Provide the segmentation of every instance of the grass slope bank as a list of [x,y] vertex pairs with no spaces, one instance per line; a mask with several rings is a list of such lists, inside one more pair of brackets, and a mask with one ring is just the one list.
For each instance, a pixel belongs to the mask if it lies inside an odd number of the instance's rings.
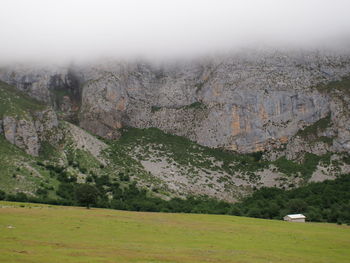
[[0,202],[0,262],[14,263],[19,262],[49,262],[91,262],[107,263],[116,262],[239,262],[245,263],[282,262],[309,263],[348,262],[350,255],[350,227],[319,223],[296,224],[278,221],[225,216],[208,215],[153,213],[128,212],[99,209],[88,210],[83,208],[53,206]]

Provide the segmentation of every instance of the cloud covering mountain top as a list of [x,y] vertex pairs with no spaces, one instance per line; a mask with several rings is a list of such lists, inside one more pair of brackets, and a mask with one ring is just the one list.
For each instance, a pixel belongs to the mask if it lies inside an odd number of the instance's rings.
[[256,47],[265,46],[298,48],[346,47],[350,39],[350,1],[344,0],[196,0],[90,0],[2,0],[0,22],[0,57],[2,62],[32,60],[69,61],[73,59],[92,59],[105,56],[114,57],[136,57],[161,58],[202,55],[213,52],[221,52],[244,47]]

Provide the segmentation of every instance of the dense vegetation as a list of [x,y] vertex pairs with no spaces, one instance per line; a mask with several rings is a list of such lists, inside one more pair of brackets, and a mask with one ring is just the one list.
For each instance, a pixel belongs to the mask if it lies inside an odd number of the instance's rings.
[[[345,223],[350,224],[350,175],[344,175],[335,180],[309,184],[306,186],[288,191],[276,188],[262,188],[249,197],[236,204],[232,204],[206,197],[188,197],[187,199],[173,198],[167,201],[157,197],[152,196],[145,190],[137,188],[135,183],[130,183],[126,186],[112,180],[107,176],[98,177],[94,176],[88,178],[89,182],[95,185],[87,187],[83,184],[77,184],[75,177],[68,177],[63,173],[52,170],[60,182],[57,192],[59,199],[49,199],[46,189],[39,189],[36,193],[40,196],[39,198],[29,197],[23,193],[19,193],[15,195],[6,194],[0,190],[0,200],[25,201],[69,205],[84,205],[91,204],[96,207],[112,208],[121,210],[142,211],[167,212],[202,213],[213,214],[224,214],[239,215],[259,218],[280,219],[285,215],[291,213],[304,213],[309,221],[339,223]],[[89,191],[96,191],[96,198],[93,198],[86,202],[86,197],[82,196],[86,193],[82,193],[81,188],[88,188]],[[122,181],[130,181],[129,177],[121,174],[120,176]]]
[[[87,180],[90,184],[78,184],[75,177],[69,177],[65,174],[53,168],[52,172],[60,182],[60,184],[56,193],[59,198],[51,199],[48,195],[47,189],[40,189],[36,192],[39,197],[30,197],[23,193],[18,193],[14,195],[0,191],[0,200],[32,202],[67,205],[81,205],[85,206],[90,204],[96,207],[109,208],[134,211],[174,212],[198,213],[221,214],[227,214],[231,205],[228,203],[205,197],[188,197],[187,199],[175,198],[168,201],[152,196],[144,189],[139,189],[134,182],[130,182],[130,178],[126,175],[121,174],[119,179],[123,182],[129,182],[129,184],[121,184],[116,180],[112,180],[106,175],[101,177],[91,176]],[[82,188],[87,188],[91,193],[96,191],[97,199],[94,198],[86,197],[86,191]]]
[[278,188],[263,188],[257,191],[250,197],[235,205],[232,212],[236,215],[243,215],[252,217],[263,218],[280,219],[285,215],[291,213],[304,213],[309,221],[321,222],[344,223],[350,224],[350,175],[343,175],[337,179],[316,183],[311,183],[306,186],[286,191]]

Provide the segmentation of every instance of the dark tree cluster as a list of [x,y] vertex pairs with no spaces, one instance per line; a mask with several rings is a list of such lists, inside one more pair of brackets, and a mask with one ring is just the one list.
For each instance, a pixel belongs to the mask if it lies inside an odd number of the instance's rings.
[[91,175],[85,184],[78,184],[75,179],[63,174],[57,175],[61,183],[55,193],[60,198],[52,199],[48,198],[47,191],[41,190],[36,191],[39,197],[30,197],[21,192],[11,196],[0,190],[0,200],[46,203],[64,205],[82,205],[88,207],[92,206],[96,207],[135,211],[200,213],[211,214],[224,214],[271,219],[282,219],[286,214],[295,213],[302,213],[307,216],[307,220],[318,222],[345,223],[350,224],[350,175],[344,175],[336,179],[317,183],[311,183],[302,187],[290,190],[286,190],[275,188],[261,188],[248,197],[237,203],[232,204],[204,196],[200,197],[189,196],[185,199],[179,198],[173,198],[169,200],[164,200],[153,195],[147,190],[138,188],[135,182],[131,182],[124,174],[120,175],[119,181],[111,180],[108,175],[101,176]]
[[311,183],[303,187],[298,188],[286,191],[278,188],[263,188],[257,191],[250,197],[237,204],[234,205],[234,214],[259,218],[280,219],[287,214],[296,213],[302,213],[307,216],[307,220],[317,222],[345,223],[350,224],[350,175],[344,175],[335,180],[329,180],[317,183]]

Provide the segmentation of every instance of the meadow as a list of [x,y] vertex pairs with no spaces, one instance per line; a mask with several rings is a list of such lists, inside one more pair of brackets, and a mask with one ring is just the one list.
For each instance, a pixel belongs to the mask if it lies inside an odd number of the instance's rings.
[[222,215],[159,213],[121,211],[105,209],[55,206],[36,204],[8,202],[2,201],[0,205],[0,262],[12,263],[16,262],[27,263],[54,263],[87,262],[91,263],[142,262],[235,262],[245,263],[252,262],[256,263],[265,262],[305,262],[312,263],[349,262],[350,254],[350,226],[324,223],[289,223],[281,221]]

